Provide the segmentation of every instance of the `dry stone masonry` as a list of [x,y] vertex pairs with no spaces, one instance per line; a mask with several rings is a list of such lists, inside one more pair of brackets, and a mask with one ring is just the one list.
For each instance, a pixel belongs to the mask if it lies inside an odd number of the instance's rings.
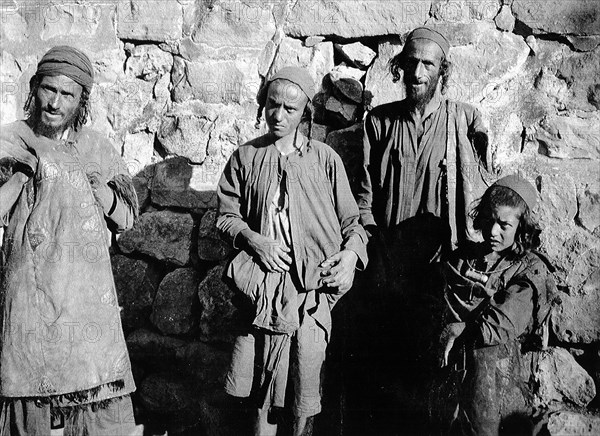
[[53,45],[70,44],[82,49],[92,60],[97,73],[91,125],[108,136],[126,160],[140,198],[141,216],[134,229],[120,236],[114,245],[113,263],[125,328],[139,388],[136,399],[137,415],[170,434],[213,434],[236,423],[219,405],[219,391],[236,327],[231,290],[220,280],[230,249],[214,231],[216,199],[215,187],[225,162],[238,145],[265,131],[264,121],[257,127],[256,93],[267,76],[282,66],[290,64],[306,66],[320,87],[315,100],[314,137],[328,142],[343,157],[353,184],[359,167],[363,116],[372,106],[403,98],[402,85],[393,83],[386,64],[403,47],[403,39],[412,28],[425,24],[443,32],[450,39],[453,70],[448,97],[473,103],[482,111],[490,132],[489,158],[498,174],[518,172],[536,184],[541,200],[538,211],[544,231],[542,249],[556,266],[560,303],[552,319],[551,348],[540,357],[536,402],[546,415],[543,425],[551,435],[591,435],[600,433],[599,402],[595,397],[600,378],[600,3],[596,0],[380,0],[4,0],[0,2],[2,26],[0,43],[2,96],[0,107],[2,124],[21,118],[29,80],[41,55]]

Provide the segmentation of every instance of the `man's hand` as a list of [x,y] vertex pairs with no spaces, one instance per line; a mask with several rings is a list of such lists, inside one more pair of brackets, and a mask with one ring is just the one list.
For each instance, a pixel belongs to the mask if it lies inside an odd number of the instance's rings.
[[357,254],[351,250],[342,250],[327,259],[319,266],[324,269],[321,275],[325,277],[323,280],[323,284],[332,288],[338,288],[338,292],[347,292],[351,287],[354,279],[356,263],[358,258]]
[[249,230],[242,231],[242,236],[244,236],[250,249],[254,252],[263,266],[270,272],[280,272],[289,271],[292,259],[288,253],[290,253],[290,248],[271,238]]
[[114,194],[112,190],[107,184],[102,182],[100,174],[98,172],[94,172],[86,175],[87,177],[93,192],[94,196],[98,202],[103,208],[105,213],[108,212],[113,202]]

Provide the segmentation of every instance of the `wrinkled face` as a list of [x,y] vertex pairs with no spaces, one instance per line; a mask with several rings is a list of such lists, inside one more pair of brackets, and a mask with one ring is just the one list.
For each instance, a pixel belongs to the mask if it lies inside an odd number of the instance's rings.
[[282,138],[294,133],[301,121],[308,98],[300,88],[295,84],[286,80],[276,80],[269,85],[265,109],[266,119],[270,132],[277,138]]
[[36,127],[42,135],[52,138],[58,137],[68,128],[72,126],[77,116],[83,87],[71,79],[62,75],[56,76],[44,76],[39,85],[36,96],[36,109],[35,113],[36,121]]
[[423,107],[431,100],[435,93],[436,88],[440,78],[440,70],[443,53],[440,47],[432,41],[421,39],[409,41],[407,48],[403,68],[404,73],[403,78],[406,87],[407,99],[416,106]]
[[517,207],[505,206],[497,206],[489,216],[484,217],[482,231],[483,236],[485,241],[494,252],[501,252],[509,248],[514,244],[517,231],[522,213],[521,209]]

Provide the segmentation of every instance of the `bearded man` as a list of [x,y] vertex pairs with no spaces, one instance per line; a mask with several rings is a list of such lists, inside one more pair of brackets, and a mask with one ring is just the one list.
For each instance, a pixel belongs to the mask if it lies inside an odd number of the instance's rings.
[[[390,71],[395,83],[402,78],[406,92],[406,99],[374,107],[366,117],[364,125],[364,163],[358,195],[361,223],[370,235],[371,269],[366,273],[369,292],[363,294],[374,318],[363,332],[375,370],[371,372],[373,390],[382,398],[381,392],[388,392],[391,397],[404,396],[379,404],[377,398],[372,403],[377,413],[393,406],[394,400],[402,403],[387,416],[406,414],[405,428],[409,431],[418,420],[418,396],[424,392],[422,381],[427,378],[433,327],[435,316],[428,304],[427,292],[435,288],[435,276],[430,266],[459,241],[469,237],[467,217],[469,205],[485,188],[483,180],[486,164],[487,135],[478,110],[467,104],[445,99],[451,68],[448,58],[450,46],[448,40],[435,30],[422,27],[414,30],[408,35],[403,50],[390,61]],[[402,386],[394,392],[389,393],[391,385]]]
[[3,126],[0,135],[0,162],[9,166],[10,179],[0,188],[0,224],[4,229],[0,286],[2,322],[0,344],[0,435],[51,435],[51,428],[64,427],[64,435],[127,435],[136,432],[130,395],[135,389],[121,323],[119,309],[109,256],[110,231],[119,232],[132,226],[138,210],[136,194],[124,163],[115,149],[105,137],[84,126],[88,118],[94,73],[91,62],[85,54],[73,47],[59,46],[51,49],[43,56],[30,83],[30,94],[25,105],[26,119]]

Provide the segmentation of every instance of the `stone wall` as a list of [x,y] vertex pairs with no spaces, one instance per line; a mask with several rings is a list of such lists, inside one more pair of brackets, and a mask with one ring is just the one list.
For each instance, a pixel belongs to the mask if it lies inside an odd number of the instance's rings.
[[499,174],[518,172],[536,184],[542,200],[539,209],[544,231],[542,249],[556,264],[561,303],[553,318],[552,349],[546,354],[540,404],[555,412],[547,426],[552,434],[584,434],[570,429],[599,428],[598,420],[574,412],[588,407],[600,382],[600,3],[595,0],[417,0],[407,1],[297,0],[1,0],[1,122],[6,123],[21,117],[30,79],[42,54],[54,44],[76,45],[89,55],[97,72],[91,125],[110,137],[128,164],[141,202],[141,218],[134,229],[122,235],[115,246],[113,260],[126,333],[138,382],[137,409],[139,416],[169,430],[169,435],[200,428],[211,433],[224,426],[216,400],[234,331],[230,290],[219,281],[229,249],[214,231],[215,185],[225,162],[237,145],[265,131],[264,124],[256,130],[256,93],[265,77],[285,64],[305,65],[321,86],[316,101],[315,136],[333,146],[343,157],[352,179],[357,168],[364,110],[403,97],[402,86],[392,83],[386,62],[401,49],[406,32],[424,23],[445,33],[453,45],[449,56],[454,66],[448,97],[476,104],[489,126],[491,142],[489,157]]

